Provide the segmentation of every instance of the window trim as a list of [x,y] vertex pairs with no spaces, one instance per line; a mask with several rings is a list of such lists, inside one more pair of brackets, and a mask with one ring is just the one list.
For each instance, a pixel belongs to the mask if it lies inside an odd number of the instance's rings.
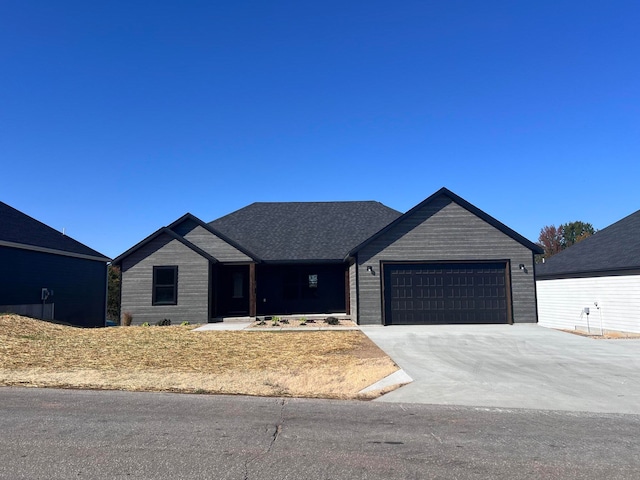
[[[152,306],[177,305],[178,295],[178,266],[173,265],[171,266],[153,266],[152,291]],[[173,270],[174,276],[174,281],[170,284],[157,284],[157,272],[161,270],[169,270],[169,269]],[[173,296],[172,300],[168,301],[157,301],[157,290],[159,287],[164,288],[169,287],[173,287]]]

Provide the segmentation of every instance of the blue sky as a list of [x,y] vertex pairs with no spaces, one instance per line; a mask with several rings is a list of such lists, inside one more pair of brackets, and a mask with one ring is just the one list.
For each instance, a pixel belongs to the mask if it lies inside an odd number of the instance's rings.
[[542,226],[582,219],[600,229],[640,208],[640,2],[634,1],[349,1],[112,1],[106,2],[5,0],[0,5],[0,128],[1,200],[112,258],[189,211],[207,222],[256,201],[376,200],[404,212],[444,185],[535,242]]

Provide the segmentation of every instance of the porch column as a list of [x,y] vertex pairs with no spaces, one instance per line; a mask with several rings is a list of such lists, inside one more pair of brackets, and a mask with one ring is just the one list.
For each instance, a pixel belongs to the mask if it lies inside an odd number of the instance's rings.
[[351,312],[350,309],[351,298],[350,297],[350,284],[349,265],[347,265],[345,272],[345,313],[349,316]]
[[255,263],[251,263],[249,266],[249,317],[256,317],[256,284]]

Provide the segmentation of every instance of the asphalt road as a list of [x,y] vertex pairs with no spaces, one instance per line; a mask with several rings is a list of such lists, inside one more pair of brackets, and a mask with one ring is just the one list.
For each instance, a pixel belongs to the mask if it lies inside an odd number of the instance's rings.
[[564,412],[317,400],[40,389],[0,388],[0,479],[119,479],[123,478],[164,479],[482,479],[636,479],[640,477],[640,415],[568,413]]

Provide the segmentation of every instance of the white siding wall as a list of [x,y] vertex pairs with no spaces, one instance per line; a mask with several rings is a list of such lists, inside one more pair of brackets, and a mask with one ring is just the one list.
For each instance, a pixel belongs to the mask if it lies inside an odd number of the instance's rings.
[[[587,330],[587,316],[582,312],[586,306],[591,310],[588,319],[592,333],[599,333],[601,319],[604,330],[608,330],[640,333],[640,275],[544,280],[537,280],[538,317],[540,325],[551,328]],[[594,306],[597,301],[598,307]]]

